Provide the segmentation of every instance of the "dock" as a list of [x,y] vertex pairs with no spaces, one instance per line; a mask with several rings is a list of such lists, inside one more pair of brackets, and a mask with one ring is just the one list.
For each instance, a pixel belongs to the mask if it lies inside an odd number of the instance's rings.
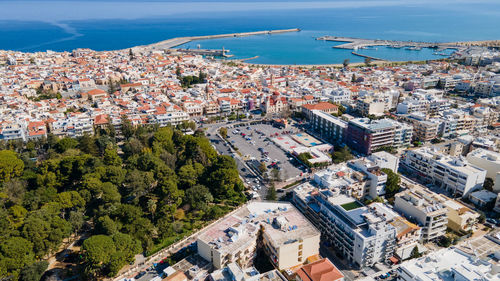
[[341,42],[345,43],[332,47],[339,49],[348,49],[355,50],[362,49],[366,47],[379,46],[387,46],[395,48],[407,48],[417,50],[423,48],[430,48],[442,50],[449,49],[458,49],[462,47],[457,43],[447,43],[425,42],[403,41],[386,40],[376,39],[367,39],[350,37],[330,36],[317,37],[316,40],[330,41],[335,42]]

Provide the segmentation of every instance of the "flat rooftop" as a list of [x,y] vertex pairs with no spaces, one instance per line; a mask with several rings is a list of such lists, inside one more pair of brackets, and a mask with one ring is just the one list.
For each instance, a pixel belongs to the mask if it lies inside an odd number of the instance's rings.
[[[250,243],[254,243],[257,237],[257,233],[261,223],[265,225],[265,233],[276,248],[291,241],[320,235],[320,233],[292,204],[285,202],[270,202],[262,201],[260,202],[252,202],[240,208],[200,234],[198,239],[218,249],[218,251],[226,253],[235,252],[239,249],[247,247]],[[283,226],[279,229],[274,222],[276,219],[282,222]]]

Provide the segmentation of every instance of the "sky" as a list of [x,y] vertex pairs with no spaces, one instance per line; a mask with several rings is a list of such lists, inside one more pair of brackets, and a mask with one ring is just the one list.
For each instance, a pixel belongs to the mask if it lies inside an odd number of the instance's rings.
[[343,0],[286,1],[282,0],[272,1],[247,1],[241,0],[224,2],[212,0],[190,0],[186,1],[158,0],[149,1],[131,0],[109,0],[105,1],[91,0],[82,1],[64,0],[40,1],[16,1],[6,0],[0,2],[0,20],[7,21],[39,21],[52,23],[57,22],[80,20],[123,19],[137,19],[151,17],[172,16],[181,16],[185,14],[197,14],[206,16],[216,12],[263,11],[294,9],[324,9],[347,8],[383,7],[400,6],[420,6],[431,5],[435,7],[441,7],[452,10],[462,9],[460,3],[467,5],[475,2],[474,12],[500,16],[500,9],[491,9],[491,4],[499,4],[499,0],[355,0],[351,1]]

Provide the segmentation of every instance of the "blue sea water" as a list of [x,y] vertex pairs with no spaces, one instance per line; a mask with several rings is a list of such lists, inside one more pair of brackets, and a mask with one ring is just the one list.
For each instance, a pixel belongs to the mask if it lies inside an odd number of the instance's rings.
[[[68,0],[62,1],[0,1],[0,49],[20,50],[30,52],[50,50],[59,51],[69,51],[76,48],[86,47],[98,50],[110,50],[127,48],[138,45],[148,44],[174,37],[293,28],[300,28],[302,32],[209,40],[188,43],[184,47],[220,48],[224,46],[237,58],[259,57],[251,62],[269,64],[315,64],[340,63],[347,58],[352,62],[364,61],[361,57],[352,56],[351,51],[331,48],[338,43],[313,40],[317,36],[332,35],[355,37],[439,42],[500,39],[500,0],[386,0],[284,1],[241,1],[222,2],[202,0],[190,0],[179,2],[165,0],[147,1],[133,0],[83,1]],[[379,47],[371,49],[359,50],[358,53],[391,60],[420,60],[442,57],[433,54],[434,50],[415,51]]]

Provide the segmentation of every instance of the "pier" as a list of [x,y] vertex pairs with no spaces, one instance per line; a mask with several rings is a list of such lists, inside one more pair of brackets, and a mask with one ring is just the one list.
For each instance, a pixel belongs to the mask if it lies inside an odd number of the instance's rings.
[[335,42],[343,42],[344,44],[333,46],[333,48],[342,49],[350,49],[355,50],[362,49],[366,47],[377,46],[387,46],[395,48],[406,48],[414,50],[418,50],[422,48],[430,48],[442,50],[449,49],[458,49],[462,47],[457,43],[447,43],[425,42],[403,41],[386,40],[376,39],[368,39],[348,37],[329,36],[317,37],[316,40],[330,41]]
[[384,59],[374,57],[370,56],[357,53],[353,51],[354,52],[351,52],[353,55],[365,58],[368,58],[374,61],[384,61]]
[[234,56],[232,55],[226,54],[230,51],[228,50],[223,48],[221,49],[176,49],[176,51],[183,53],[190,54],[219,57],[224,57],[228,58]]

